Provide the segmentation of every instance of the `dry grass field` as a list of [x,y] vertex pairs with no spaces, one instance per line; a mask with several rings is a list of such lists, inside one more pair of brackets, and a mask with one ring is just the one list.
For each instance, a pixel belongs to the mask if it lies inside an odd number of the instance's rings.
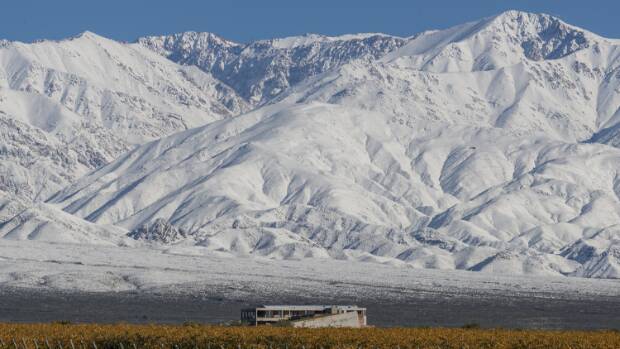
[[199,348],[219,349],[302,348],[306,349],[349,348],[367,348],[372,349],[385,348],[398,349],[413,348],[554,348],[563,349],[620,348],[620,331],[550,331],[461,328],[376,328],[354,329],[298,329],[275,327],[254,327],[208,326],[189,324],[175,326],[169,325],[141,325],[119,324],[112,325],[56,323],[52,324],[0,324],[0,349],[104,349],[109,348],[122,349],[149,348],[194,349]]

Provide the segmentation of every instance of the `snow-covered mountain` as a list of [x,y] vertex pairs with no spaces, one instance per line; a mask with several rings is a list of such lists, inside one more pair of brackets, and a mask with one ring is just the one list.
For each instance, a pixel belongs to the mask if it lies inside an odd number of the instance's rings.
[[179,245],[239,255],[260,255],[280,259],[333,258],[442,269],[462,269],[485,272],[620,278],[620,151],[616,134],[620,128],[620,41],[601,37],[547,15],[510,11],[497,16],[443,30],[426,32],[404,39],[380,35],[362,35],[331,38],[311,35],[239,45],[208,34],[185,33],[173,36],[144,38],[129,47],[145,52],[143,45],[189,69],[193,63],[226,85],[254,110],[161,138],[131,150],[52,196],[45,207],[53,207],[98,226],[122,229],[134,243]]
[[259,105],[269,101],[290,87],[308,78],[338,67],[355,60],[369,61],[377,59],[406,43],[407,39],[381,34],[362,34],[333,37],[311,34],[293,37],[258,41],[247,44],[234,43],[211,33],[186,32],[172,35],[145,37],[138,39],[138,43],[180,64],[197,66],[204,71],[210,73],[231,87],[250,104]]
[[0,48],[0,131],[3,140],[0,150],[0,190],[32,200],[42,200],[91,170],[101,167],[136,145],[176,132],[234,115],[246,110],[246,103],[224,84],[194,67],[179,66],[137,45],[122,44],[87,32],[77,37],[58,42],[46,41],[29,44],[14,42],[3,44]]

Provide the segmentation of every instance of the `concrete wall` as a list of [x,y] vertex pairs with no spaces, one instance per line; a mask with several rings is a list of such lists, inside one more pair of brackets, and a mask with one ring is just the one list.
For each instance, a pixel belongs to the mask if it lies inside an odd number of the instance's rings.
[[306,319],[294,321],[292,323],[293,327],[317,328],[320,327],[362,327],[362,323],[360,318],[356,312],[350,312],[348,313],[339,314],[333,315],[323,316],[315,318]]

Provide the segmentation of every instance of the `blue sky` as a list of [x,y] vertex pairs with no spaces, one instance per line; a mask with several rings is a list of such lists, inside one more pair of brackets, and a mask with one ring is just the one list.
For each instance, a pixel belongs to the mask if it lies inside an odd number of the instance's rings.
[[214,32],[228,39],[243,42],[264,38],[288,36],[312,32],[330,35],[359,32],[382,32],[396,35],[407,36],[427,29],[438,29],[492,15],[510,9],[549,13],[560,17],[569,23],[580,26],[607,37],[620,38],[620,27],[618,23],[620,0],[540,0],[536,1],[466,0],[453,0],[399,1],[387,0],[365,1],[314,0],[310,1],[254,0],[191,1],[187,0],[108,0],[104,1],[82,0],[12,0],[3,2],[0,24],[0,38],[25,41],[45,38],[50,39],[60,39],[88,30],[113,39],[131,41],[142,35],[165,34],[189,30]]

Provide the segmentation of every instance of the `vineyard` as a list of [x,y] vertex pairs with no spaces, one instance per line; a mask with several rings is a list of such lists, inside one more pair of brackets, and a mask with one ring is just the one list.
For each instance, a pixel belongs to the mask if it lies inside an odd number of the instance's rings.
[[348,329],[301,329],[270,327],[235,327],[188,324],[175,326],[169,325],[135,325],[123,324],[111,325],[81,324],[77,325],[56,323],[52,324],[0,324],[0,349],[131,349],[146,348],[169,349],[289,349],[299,348],[308,349],[349,348],[361,349],[449,348],[541,348],[584,349],[601,348],[620,349],[620,331],[554,331],[463,328],[382,328]]

